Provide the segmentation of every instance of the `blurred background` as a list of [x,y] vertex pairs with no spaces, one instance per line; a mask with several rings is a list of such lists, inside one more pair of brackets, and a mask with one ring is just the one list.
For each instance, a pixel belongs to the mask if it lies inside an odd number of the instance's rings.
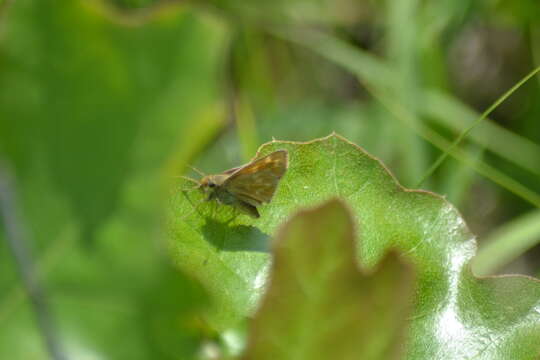
[[[207,301],[202,288],[170,266],[163,240],[162,212],[175,176],[183,173],[188,163],[212,174],[248,161],[261,143],[275,139],[305,141],[337,132],[381,159],[405,187],[428,189],[446,196],[459,210],[479,240],[481,253],[474,267],[479,274],[514,272],[540,276],[540,91],[540,76],[532,77],[491,113],[426,181],[419,183],[441,152],[485,110],[540,64],[540,4],[537,0],[367,1],[339,0],[211,1],[110,0],[0,1],[0,203],[3,215],[0,227],[0,359],[47,359],[54,351],[68,359],[178,359],[211,358],[213,344],[228,343],[201,322],[199,314]],[[28,286],[35,293],[34,302],[25,294]],[[41,336],[48,334],[48,349]]]

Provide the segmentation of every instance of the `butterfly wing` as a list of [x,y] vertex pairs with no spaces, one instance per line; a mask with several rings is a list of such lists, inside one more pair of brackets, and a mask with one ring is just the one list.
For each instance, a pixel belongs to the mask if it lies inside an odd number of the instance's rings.
[[286,150],[279,150],[243,166],[235,171],[223,184],[227,191],[238,197],[241,200],[253,206],[258,206],[271,200],[277,187],[279,181],[286,171],[288,166],[288,154]]

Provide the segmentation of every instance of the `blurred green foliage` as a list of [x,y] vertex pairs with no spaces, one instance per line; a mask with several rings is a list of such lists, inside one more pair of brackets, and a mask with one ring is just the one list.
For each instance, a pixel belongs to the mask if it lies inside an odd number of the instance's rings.
[[[189,359],[216,343],[226,342],[200,321],[200,309],[209,300],[196,282],[171,269],[163,252],[161,218],[169,186],[189,162],[211,174],[247,161],[260,143],[273,139],[307,140],[337,131],[382,159],[406,187],[415,184],[440,153],[433,144],[434,137],[421,138],[418,129],[425,128],[450,142],[486,108],[540,62],[540,2],[520,0],[510,2],[461,0],[451,2],[320,0],[266,1],[212,0],[204,1],[100,0],[74,1],[0,0],[0,158],[10,163],[34,261],[50,302],[66,352],[76,358]],[[533,194],[540,194],[540,82],[536,76],[493,112],[491,118],[472,132],[461,148],[464,156],[447,161],[423,186],[449,197],[479,237],[490,236],[489,253],[506,253],[508,243],[498,235],[516,227],[504,225],[536,213],[529,201],[510,192],[513,183],[496,184],[493,171],[478,175],[477,169],[494,168]],[[5,239],[4,227],[0,227],[0,357],[14,359],[47,358]],[[510,233],[517,242],[497,266],[512,262],[508,270],[536,274],[540,272],[537,225]]]
[[[136,27],[122,25],[91,3],[60,1],[53,8],[48,3],[28,1],[10,5],[3,17],[3,41],[0,70],[0,131],[2,155],[11,163],[18,180],[17,186],[39,273],[49,292],[52,309],[58,320],[60,333],[69,356],[76,358],[87,352],[119,359],[188,358],[196,352],[200,330],[194,310],[204,303],[202,290],[165,264],[157,238],[164,179],[169,162],[191,156],[188,152],[203,146],[225,122],[217,78],[227,40],[223,24],[217,20],[178,8],[171,9]],[[46,358],[34,329],[25,301],[18,296],[19,283],[12,275],[13,263],[2,240],[2,297],[0,303],[4,331],[0,337],[3,358]],[[197,132],[189,129],[197,122],[203,125]],[[182,146],[188,139],[191,146]]]

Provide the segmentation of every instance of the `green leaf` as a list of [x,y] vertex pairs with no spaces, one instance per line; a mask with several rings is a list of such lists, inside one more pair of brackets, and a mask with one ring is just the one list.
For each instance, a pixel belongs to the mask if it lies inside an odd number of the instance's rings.
[[[202,337],[196,314],[205,304],[204,292],[176,270],[164,265],[156,244],[157,228],[163,206],[163,175],[172,180],[172,171],[189,161],[224,126],[225,112],[221,98],[218,75],[227,41],[227,28],[216,18],[198,14],[179,4],[170,4],[156,12],[144,12],[145,16],[126,25],[127,14],[111,13],[103,2],[58,0],[51,4],[35,1],[16,2],[3,10],[0,67],[0,156],[12,164],[17,178],[16,187],[38,273],[48,296],[61,347],[67,358],[146,359],[192,359],[196,354]],[[32,312],[13,272],[13,262],[0,237],[0,358],[19,359],[49,359],[36,325]]]
[[526,277],[513,277],[477,279],[472,274],[468,265],[476,251],[476,242],[457,210],[440,196],[424,191],[413,191],[402,188],[381,163],[358,147],[337,135],[305,143],[274,141],[262,146],[258,156],[280,149],[289,150],[290,165],[271,203],[261,208],[261,218],[256,220],[235,213],[228,207],[205,201],[199,191],[180,191],[194,185],[187,181],[173,191],[169,213],[170,250],[177,266],[198,279],[212,296],[214,303],[213,312],[206,317],[216,329],[223,329],[235,324],[253,311],[264,291],[271,259],[268,250],[268,238],[289,215],[300,208],[317,204],[336,196],[344,199],[351,209],[357,226],[356,255],[362,265],[372,269],[389,249],[398,249],[415,266],[418,280],[407,340],[407,356],[412,359],[503,359],[512,353],[514,359],[533,359],[540,351],[540,282]]
[[397,359],[403,349],[404,324],[411,304],[413,285],[412,271],[394,256],[386,258],[375,273],[366,276],[359,271],[354,254],[355,239],[353,218],[340,201],[332,200],[319,208],[302,212],[294,216],[278,234],[274,248],[274,260],[270,284],[261,306],[253,321],[245,359],[311,359]]
[[[224,49],[224,27],[215,19],[200,17],[178,6],[169,8],[136,27],[123,25],[118,17],[106,13],[97,4],[58,0],[54,6],[40,2],[21,2],[11,6],[3,24],[6,33],[1,42],[0,77],[0,149],[14,160],[19,177],[32,180],[36,172],[49,172],[53,184],[66,198],[81,223],[83,236],[88,238],[116,209],[122,188],[131,172],[139,170],[140,158],[148,164],[162,163],[166,155],[176,144],[192,119],[200,116],[204,109],[216,107],[218,59]],[[140,137],[161,138],[142,154],[138,142]],[[198,143],[209,136],[203,133],[209,126],[202,126],[200,132],[191,134],[190,142]],[[214,123],[224,123],[223,110],[221,116],[214,116]],[[189,92],[189,99],[183,95]]]

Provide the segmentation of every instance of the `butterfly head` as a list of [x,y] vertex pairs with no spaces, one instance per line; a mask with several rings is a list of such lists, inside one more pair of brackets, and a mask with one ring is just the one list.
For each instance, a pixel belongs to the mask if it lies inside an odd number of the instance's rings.
[[209,175],[205,176],[200,180],[199,185],[199,189],[201,189],[204,193],[208,193],[213,191],[218,187],[222,185],[225,180],[228,176],[224,176],[224,175],[219,174],[217,175]]
[[211,175],[207,176],[206,176],[201,179],[200,182],[199,188],[205,192],[209,191],[210,189],[215,188],[216,185],[214,181],[213,180]]

